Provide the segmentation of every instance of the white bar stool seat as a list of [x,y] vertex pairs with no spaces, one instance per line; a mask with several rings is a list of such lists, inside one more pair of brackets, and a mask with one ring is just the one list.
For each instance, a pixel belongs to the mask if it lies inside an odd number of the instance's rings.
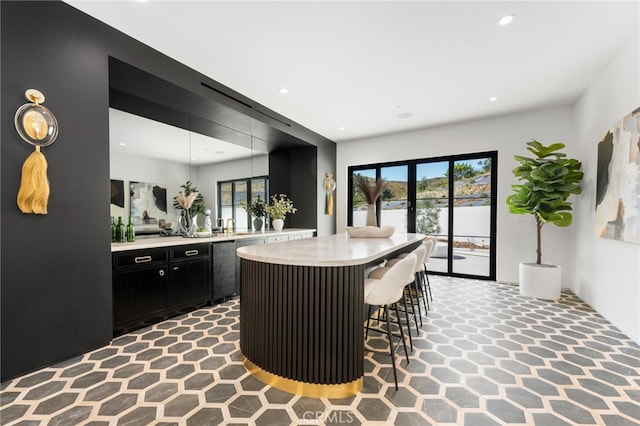
[[[373,278],[370,276],[378,270],[371,273],[369,278],[365,278],[364,297],[364,302],[369,305],[377,306],[383,309],[383,313],[386,318],[386,330],[370,327],[370,318],[368,318],[365,328],[367,333],[371,330],[381,332],[387,335],[389,344],[389,354],[391,358],[396,391],[398,389],[395,356],[397,345],[400,341],[403,343],[407,360],[409,362],[403,328],[400,318],[397,302],[404,299],[404,290],[405,286],[413,281],[414,277],[414,271],[417,263],[417,259],[415,255],[409,255],[397,263],[393,266],[388,268],[380,278]],[[400,340],[394,345],[391,324],[390,307],[394,309],[397,321],[397,325],[400,331]]]

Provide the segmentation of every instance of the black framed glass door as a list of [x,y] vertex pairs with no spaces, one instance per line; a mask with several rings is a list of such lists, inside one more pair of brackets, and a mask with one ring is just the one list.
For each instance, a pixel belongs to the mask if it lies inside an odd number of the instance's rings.
[[497,152],[489,152],[350,167],[350,209],[348,213],[348,225],[353,226],[363,226],[366,212],[366,201],[361,200],[353,183],[353,176],[360,174],[372,179],[383,178],[387,185],[377,204],[379,226],[396,226],[396,232],[418,232],[434,237],[438,242],[429,264],[430,272],[449,275],[487,279],[495,279],[496,270],[495,249],[496,226]]

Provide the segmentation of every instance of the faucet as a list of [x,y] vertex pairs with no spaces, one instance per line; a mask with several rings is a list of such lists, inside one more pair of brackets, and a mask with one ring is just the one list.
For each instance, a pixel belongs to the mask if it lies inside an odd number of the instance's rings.
[[235,220],[233,218],[229,218],[228,220],[227,218],[226,232],[230,234],[233,230],[234,224],[235,224]]

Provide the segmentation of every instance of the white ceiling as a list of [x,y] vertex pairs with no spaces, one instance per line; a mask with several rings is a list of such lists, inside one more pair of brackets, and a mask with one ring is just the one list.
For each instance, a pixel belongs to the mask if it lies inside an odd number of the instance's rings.
[[[346,140],[570,103],[574,101],[631,37],[640,37],[640,5],[638,1],[522,1],[457,1],[280,1],[77,1],[68,3],[223,84],[312,130],[337,142]],[[504,27],[497,25],[498,18],[511,13],[517,15],[512,24]],[[290,90],[286,95],[278,93],[281,86]],[[411,118],[397,118],[401,113],[411,113]]]

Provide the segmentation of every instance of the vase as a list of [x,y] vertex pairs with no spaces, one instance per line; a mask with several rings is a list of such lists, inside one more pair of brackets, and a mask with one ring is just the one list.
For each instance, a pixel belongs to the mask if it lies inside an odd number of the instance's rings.
[[366,221],[365,224],[367,226],[377,226],[376,208],[375,204],[368,204],[367,207]]
[[262,231],[263,225],[263,219],[261,218],[256,217],[253,221],[253,226],[255,231]]
[[179,231],[181,235],[186,236],[192,236],[196,234],[199,230],[197,222],[197,214],[191,217],[188,212],[183,211],[178,219],[179,227]]
[[197,214],[192,217],[190,226],[188,234],[190,236],[194,236],[199,231],[199,227],[197,221]]
[[548,300],[558,300],[561,296],[562,271],[560,266],[556,265],[540,264],[533,262],[521,262],[519,265],[519,290],[522,295],[539,299]]
[[272,222],[273,229],[278,232],[282,231],[284,224],[284,220],[282,219],[273,219]]

